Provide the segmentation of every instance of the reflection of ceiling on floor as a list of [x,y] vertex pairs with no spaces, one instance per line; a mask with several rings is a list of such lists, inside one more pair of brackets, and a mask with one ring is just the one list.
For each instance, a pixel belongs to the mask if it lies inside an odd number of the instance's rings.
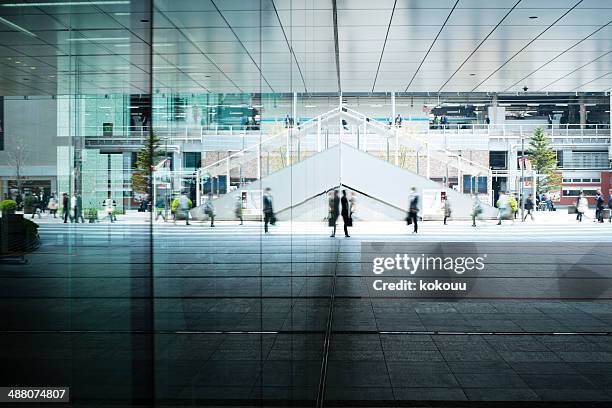
[[[612,2],[597,0],[414,0],[410,1],[382,0],[311,0],[300,2],[284,0],[242,1],[234,0],[155,0],[152,21],[143,1],[120,1],[64,2],[56,7],[52,1],[33,3],[2,1],[0,12],[0,95],[74,93],[148,93],[151,61],[154,67],[154,88],[161,91],[226,92],[366,92],[377,91],[422,92],[517,91],[525,86],[534,91],[605,91],[612,88],[612,27]],[[154,55],[152,61],[148,54],[151,22],[154,27]],[[69,72],[79,72],[79,77],[69,76]]]

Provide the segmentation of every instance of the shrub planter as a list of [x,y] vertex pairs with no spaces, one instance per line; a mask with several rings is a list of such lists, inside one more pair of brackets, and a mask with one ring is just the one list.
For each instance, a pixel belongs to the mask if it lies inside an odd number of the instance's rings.
[[0,220],[0,254],[5,255],[17,255],[36,250],[40,245],[40,241],[38,233],[38,224],[24,218],[22,214],[4,214]]
[[98,216],[98,209],[96,208],[85,208],[83,211],[83,217],[88,220],[89,223],[95,223],[99,221]]
[[4,215],[14,214],[17,208],[17,203],[13,200],[4,200],[0,201],[0,212]]

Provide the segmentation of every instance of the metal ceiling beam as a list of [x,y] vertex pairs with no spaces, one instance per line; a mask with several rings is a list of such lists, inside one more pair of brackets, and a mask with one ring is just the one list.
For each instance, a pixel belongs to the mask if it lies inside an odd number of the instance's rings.
[[[605,25],[602,26],[587,36],[559,54],[539,67],[504,90],[504,92],[508,91],[515,86],[519,84],[529,77],[571,50],[608,26],[612,23],[612,20]],[[596,61],[609,53],[609,51],[586,64],[582,65],[581,67],[558,79],[539,89],[540,90],[544,89],[554,83],[555,83],[581,68],[590,64],[591,63]]]
[[421,61],[417,69],[413,75],[409,83],[403,92],[407,92],[409,87],[410,87],[428,56],[439,37],[446,24],[457,6],[460,0],[456,0],[456,1],[437,34],[436,36],[430,45],[425,55]]
[[339,52],[339,43],[337,13],[337,0],[332,0],[333,16],[334,41],[335,47],[335,57],[337,77],[337,81],[338,91],[341,95],[342,92],[341,83],[340,69]]
[[[513,6],[496,25],[478,45],[468,56],[461,64],[446,81],[438,90],[438,93],[442,91],[442,90],[468,61],[477,51],[488,39],[502,23],[512,12],[518,5],[522,0],[518,0]],[[476,88],[472,89],[472,92],[480,85],[480,83]]]
[[501,65],[471,90],[474,91],[484,83],[505,66],[517,56],[521,53],[531,44],[554,26],[558,22],[562,19],[568,14],[579,6],[584,0],[579,0],[573,7],[569,9],[564,13],[545,29],[532,39],[524,46]]
[[[392,9],[385,37],[385,41],[384,41],[379,61],[374,81],[372,86],[372,90],[370,91],[374,92],[379,72],[383,57],[387,41],[395,10],[397,4],[397,0],[394,0],[393,9]],[[457,0],[458,3],[459,0]]]

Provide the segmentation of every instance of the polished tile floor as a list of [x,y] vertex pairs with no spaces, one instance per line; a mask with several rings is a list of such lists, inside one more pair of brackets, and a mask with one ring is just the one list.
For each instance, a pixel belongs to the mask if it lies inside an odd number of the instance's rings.
[[[262,236],[259,225],[239,226],[221,223],[214,230],[202,225],[131,225],[42,225],[42,248],[28,256],[28,265],[0,264],[1,354],[13,385],[70,385],[75,406],[95,406],[110,403],[146,403],[153,394],[160,405],[282,405],[327,406],[417,404],[429,401],[431,405],[447,406],[465,401],[506,405],[514,401],[612,401],[612,341],[611,250],[600,244],[575,245],[589,237],[605,243],[612,240],[612,228],[598,226],[512,225],[502,230],[487,226],[475,232],[466,225],[442,226],[424,223],[423,235],[362,233],[349,239],[330,239],[324,229],[301,233],[297,223]],[[440,239],[484,243],[496,265],[473,281],[488,288],[511,288],[487,297],[475,290],[468,296],[438,299],[375,295],[362,275],[361,241],[409,242],[419,250]],[[597,299],[579,296],[592,293],[595,281]]]

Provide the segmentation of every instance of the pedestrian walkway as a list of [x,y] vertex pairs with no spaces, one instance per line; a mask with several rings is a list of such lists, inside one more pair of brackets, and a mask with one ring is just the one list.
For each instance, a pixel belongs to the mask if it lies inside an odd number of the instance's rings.
[[[351,238],[345,239],[357,242],[365,240],[450,241],[461,241],[484,242],[494,240],[498,241],[585,242],[612,242],[612,225],[608,223],[601,224],[590,222],[577,223],[572,220],[549,220],[535,223],[517,221],[513,224],[509,220],[499,227],[495,221],[480,221],[475,229],[468,221],[452,221],[446,226],[439,221],[420,222],[419,234],[411,234],[411,229],[402,222],[355,222],[355,226],[350,230]],[[215,223],[215,228],[210,228],[208,222],[193,222],[189,227],[183,222],[172,223],[160,221],[152,224],[131,219],[127,223],[120,219],[117,223],[75,224],[52,223],[42,222],[39,230],[41,234],[78,234],[92,236],[121,236],[127,234],[134,236],[146,236],[150,234],[156,237],[171,236],[178,237],[188,235],[190,239],[229,239],[247,236],[259,239],[263,234],[263,223],[248,220],[243,226],[234,221],[220,221]],[[274,240],[278,237],[312,237],[329,238],[329,228],[325,223],[303,222],[290,222],[284,221],[271,228],[271,234],[260,239]],[[336,240],[346,240],[337,236]]]

